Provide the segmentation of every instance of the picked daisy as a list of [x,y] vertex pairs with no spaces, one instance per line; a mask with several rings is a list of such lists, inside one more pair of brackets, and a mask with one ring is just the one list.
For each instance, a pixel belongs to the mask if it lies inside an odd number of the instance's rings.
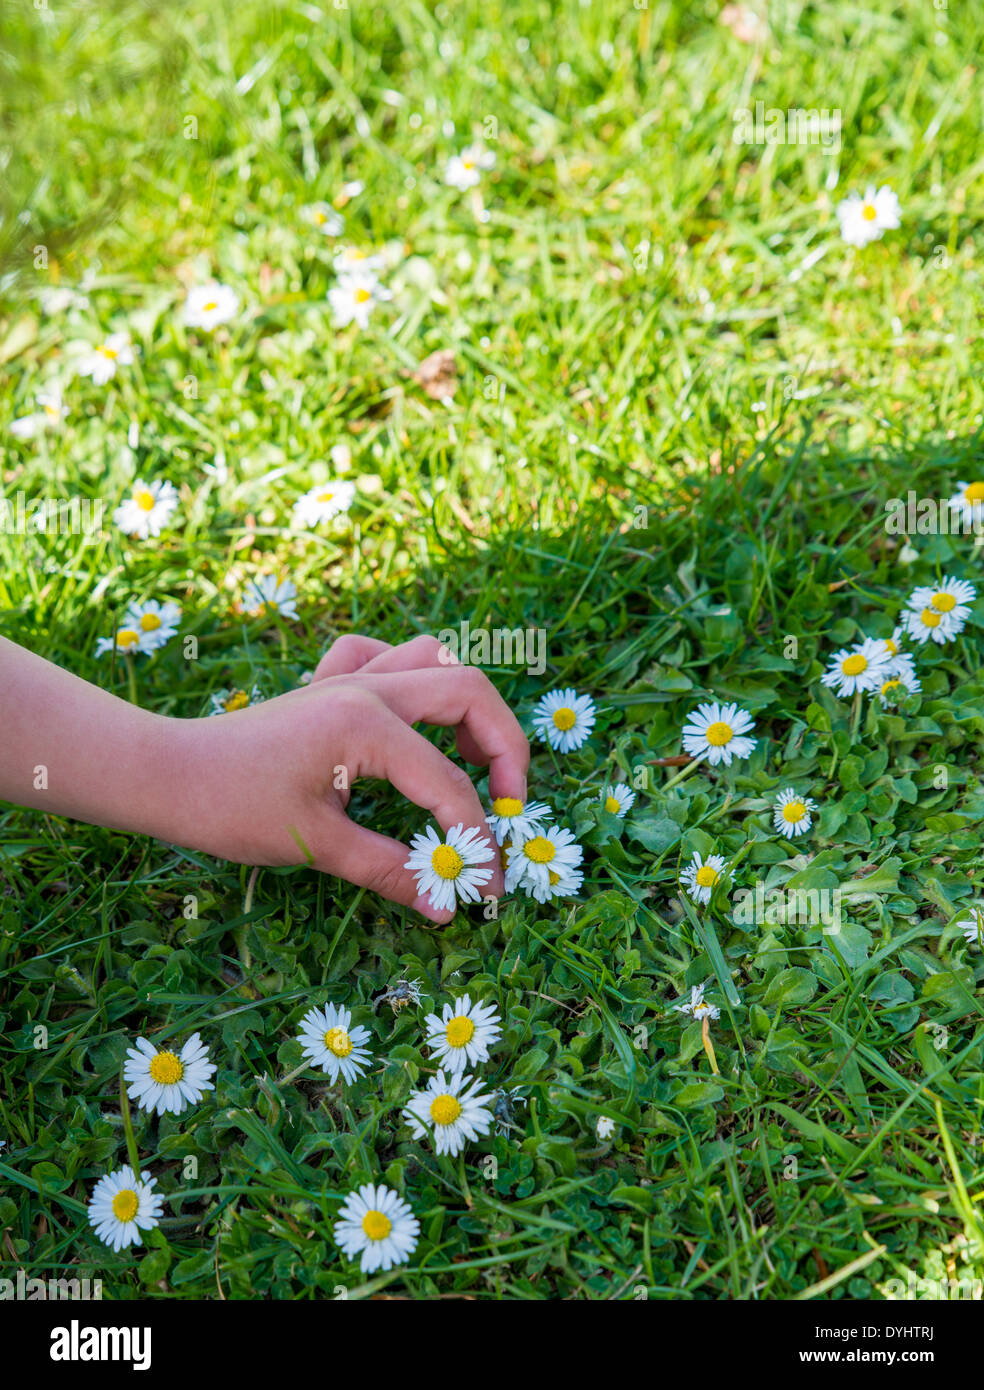
[[371,1274],[379,1270],[386,1272],[395,1266],[406,1262],[417,1246],[420,1226],[408,1203],[393,1190],[383,1185],[368,1183],[349,1195],[339,1210],[339,1217],[334,1226],[334,1239],[349,1259],[359,1256],[362,1273]]
[[101,343],[87,351],[77,362],[78,375],[90,377],[95,385],[104,385],[112,379],[120,366],[132,365],[135,359],[132,344],[128,334],[119,331],[110,335]]
[[24,439],[35,438],[46,430],[60,425],[66,413],[60,392],[38,393],[35,397],[35,404],[41,408],[33,413],[14,419],[9,426],[10,432],[14,437]]
[[312,528],[349,510],[356,494],[356,487],[352,482],[334,479],[312,488],[295,502],[293,509],[293,523],[295,527]]
[[381,285],[372,272],[360,272],[347,275],[328,291],[328,299],[332,310],[335,326],[343,328],[354,322],[362,330],[367,330],[371,313],[376,303],[392,299],[392,293]]
[[705,905],[710,902],[714,890],[721,879],[726,867],[726,860],[722,855],[710,854],[706,860],[695,850],[690,863],[680,874],[680,884],[694,901]]
[[870,185],[863,197],[857,192],[852,193],[838,204],[836,211],[843,240],[852,246],[861,247],[881,238],[885,230],[899,228],[901,219],[901,209],[898,196],[886,185],[876,190]]
[[555,897],[568,896],[579,889],[583,875],[579,868],[583,858],[583,851],[571,831],[561,827],[552,826],[518,844],[512,842],[506,850],[505,891],[511,892],[521,887],[538,902],[544,903]]
[[231,288],[215,280],[211,280],[204,284],[192,287],[188,292],[182,315],[185,325],[209,332],[233,319],[239,311],[239,298]]
[[537,703],[532,714],[532,725],[538,736],[558,752],[567,753],[580,747],[589,736],[596,719],[596,705],[590,696],[578,694],[572,687],[546,694]]
[[127,1093],[142,1109],[162,1115],[166,1112],[181,1114],[189,1105],[201,1101],[205,1092],[215,1089],[210,1077],[218,1068],[209,1061],[207,1049],[197,1032],[187,1040],[179,1053],[166,1049],[159,1050],[144,1038],[138,1038],[136,1046],[127,1050],[124,1068],[124,1080],[128,1082]]
[[140,645],[143,652],[148,653],[164,646],[177,632],[181,611],[179,605],[169,600],[162,602],[153,599],[140,603],[130,603],[124,616],[125,627],[137,631],[140,635]]
[[145,540],[160,535],[162,529],[169,521],[178,506],[178,493],[169,481],[161,480],[145,483],[139,479],[134,483],[131,495],[114,510],[113,517],[115,523],[125,534]]
[[867,638],[853,647],[840,650],[831,657],[827,670],[821,678],[821,683],[830,688],[841,698],[847,698],[860,691],[872,691],[878,688],[887,677],[890,657],[885,639]]
[[142,1244],[142,1233],[157,1227],[163,1207],[163,1198],[152,1191],[156,1181],[148,1172],[142,1172],[138,1178],[130,1166],[125,1165],[116,1172],[104,1175],[95,1185],[87,1209],[89,1222],[100,1240],[117,1252],[133,1244]]
[[815,801],[808,797],[803,797],[792,788],[787,788],[780,792],[774,805],[773,820],[774,828],[788,840],[806,833],[812,825],[812,814],[817,808]]
[[711,766],[721,763],[729,767],[735,757],[742,759],[748,757],[756,746],[757,739],[748,736],[754,727],[754,719],[736,704],[701,703],[689,716],[682,730],[682,741],[685,752],[696,758],[706,757]]
[[275,575],[266,575],[257,580],[253,580],[248,584],[244,604],[247,614],[252,617],[261,617],[277,614],[290,620],[297,620],[298,616],[296,606],[297,589],[289,579],[279,580]]
[[255,685],[249,690],[234,688],[224,688],[212,694],[210,698],[209,717],[234,712],[263,702],[259,689]]
[[702,984],[698,986],[692,986],[690,1000],[684,1000],[672,1006],[675,1011],[690,1014],[694,1019],[701,1020],[706,1019],[715,1020],[720,1017],[720,1010],[715,1006],[704,1001],[704,993],[706,986]]
[[968,582],[945,577],[939,586],[919,586],[911,593],[901,620],[907,632],[917,641],[923,644],[930,639],[941,645],[951,640],[961,632],[971,614],[970,604],[976,599],[976,587]]
[[621,783],[605,788],[600,797],[605,811],[622,819],[633,806],[636,798],[635,794],[627,784]]
[[328,203],[321,201],[301,207],[300,214],[303,221],[316,228],[326,236],[333,238],[340,237],[344,233],[345,222],[343,216],[339,213]]
[[430,1132],[433,1136],[437,1153],[455,1156],[464,1148],[467,1140],[474,1141],[491,1130],[493,1122],[492,1096],[481,1091],[482,1083],[462,1072],[446,1075],[440,1068],[425,1088],[412,1093],[402,1113],[411,1127],[414,1139],[420,1139]]
[[542,834],[545,822],[553,816],[546,803],[535,801],[523,802],[516,798],[500,797],[493,800],[491,813],[486,819],[499,846],[509,840],[515,845],[536,835]]
[[966,527],[977,527],[984,523],[984,480],[977,479],[968,482],[962,480],[958,482],[958,491],[948,502],[950,509],[959,513],[962,521]]
[[493,152],[478,146],[468,146],[462,150],[460,154],[454,154],[447,160],[444,177],[445,183],[461,191],[465,191],[479,184],[482,172],[495,166],[496,158]]
[[453,1074],[482,1062],[488,1061],[490,1048],[494,1046],[501,1035],[501,1018],[494,1005],[473,1004],[468,994],[452,1003],[445,1003],[441,1016],[430,1014],[425,1021],[426,1033],[425,1042],[432,1051],[434,1059],[440,1061]]
[[976,907],[970,916],[962,920],[957,924],[969,944],[984,949],[984,911]]
[[494,859],[495,852],[484,831],[478,827],[464,828],[462,822],[450,829],[443,838],[429,825],[423,834],[418,833],[411,839],[411,854],[404,866],[415,875],[418,895],[428,894],[434,908],[443,911],[454,911],[458,897],[467,902],[478,902],[482,896],[480,890],[492,877],[493,869],[478,867]]
[[372,1054],[365,1045],[371,1036],[364,1026],[351,1027],[351,1010],[328,1003],[321,1009],[313,1008],[302,1018],[299,1039],[305,1059],[313,1066],[321,1067],[333,1084],[341,1077],[346,1084],[352,1084],[364,1074]]

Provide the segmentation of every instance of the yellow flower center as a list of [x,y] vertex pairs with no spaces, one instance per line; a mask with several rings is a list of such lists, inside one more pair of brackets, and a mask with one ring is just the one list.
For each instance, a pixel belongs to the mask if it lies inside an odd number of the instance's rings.
[[708,743],[714,746],[721,746],[726,744],[733,738],[733,729],[726,723],[718,721],[709,725],[705,735]]
[[355,299],[357,303],[365,303],[371,299],[371,291],[365,288],[360,288],[355,291]]
[[152,1079],[156,1082],[163,1085],[174,1085],[182,1079],[184,1074],[184,1065],[173,1051],[161,1051],[150,1061],[149,1072]]
[[612,795],[609,795],[604,802],[604,809],[610,813],[617,814],[620,809],[620,804],[617,798]]
[[901,680],[897,678],[891,678],[882,685],[881,690],[881,695],[887,695],[896,689],[901,687]]
[[152,492],[147,489],[142,489],[134,494],[134,500],[140,509],[148,512],[154,509],[155,502],[155,498]]
[[941,623],[942,619],[940,613],[931,608],[926,608],[921,612],[920,619],[924,626],[931,628],[935,628]]
[[449,1046],[456,1048],[461,1048],[471,1041],[475,1031],[474,1023],[469,1017],[459,1016],[451,1019],[446,1028],[446,1039]]
[[320,503],[327,503],[333,500],[334,496],[334,492],[329,490],[318,494],[316,500]]
[[526,841],[522,847],[523,852],[533,863],[546,864],[553,860],[556,854],[556,847],[547,837],[539,836]]
[[209,301],[202,306],[203,312],[211,312],[217,309],[218,306],[217,301]]
[[380,1241],[385,1239],[389,1234],[392,1228],[392,1223],[386,1215],[378,1210],[374,1209],[367,1212],[362,1221],[362,1228],[367,1238],[373,1241]]
[[116,360],[118,356],[117,350],[115,350],[103,344],[98,347],[97,351],[102,355],[109,360]]
[[842,663],[842,671],[845,676],[855,676],[861,673],[867,669],[868,662],[865,656],[859,653],[855,653],[845,659]]
[[140,625],[143,631],[148,632],[156,630],[162,626],[160,617],[156,614],[151,612],[147,612],[141,616]]
[[117,632],[116,642],[118,647],[125,649],[135,645],[139,643],[139,634],[132,629],[122,629]]
[[806,814],[806,807],[803,801],[796,800],[785,804],[782,813],[783,817],[787,822],[792,824],[798,822],[804,818]]
[[720,875],[711,865],[703,865],[697,870],[696,877],[696,883],[702,887],[712,887],[718,882]]
[[442,878],[448,880],[457,878],[463,869],[463,859],[455,849],[449,845],[441,844],[432,853],[432,866],[435,872]]
[[327,220],[327,214],[322,210],[316,210],[314,215],[316,223],[319,225],[323,225]]
[[58,407],[48,404],[43,407],[46,414],[49,418],[56,419],[59,417],[59,411]]
[[434,1099],[430,1108],[431,1117],[435,1125],[446,1126],[453,1124],[462,1113],[462,1107],[455,1096],[448,1094],[443,1094]]
[[863,218],[868,221],[872,221],[876,219],[877,213],[876,209],[872,203],[866,203],[863,208],[862,213]]
[[885,645],[890,655],[897,655],[899,651],[899,647],[892,637],[885,639]]
[[462,160],[462,165],[465,170],[470,171],[475,168],[475,160]]
[[560,874],[552,870],[548,870],[548,879],[550,886],[556,886],[560,880]]
[[131,1189],[125,1189],[118,1192],[114,1197],[112,1203],[113,1213],[120,1222],[125,1223],[132,1221],[136,1215],[139,1207],[139,1200],[136,1192]]
[[956,600],[951,594],[942,591],[933,595],[932,600],[932,607],[939,612],[943,613],[951,611],[956,605]]
[[338,1057],[347,1057],[352,1051],[353,1045],[348,1033],[344,1028],[336,1026],[328,1030],[324,1035],[324,1043],[328,1050]]
[[572,728],[576,722],[576,712],[572,709],[568,707],[560,707],[553,713],[552,718],[556,728],[560,731],[565,732]]
[[969,484],[965,491],[965,498],[968,502],[975,503],[984,501],[984,481],[978,481]]
[[238,690],[231,693],[229,697],[223,702],[224,708],[227,712],[231,712],[243,708],[248,705],[249,697],[246,691]]
[[519,815],[523,809],[523,802],[515,798],[501,797],[494,800],[492,806],[493,813],[497,816],[509,818]]

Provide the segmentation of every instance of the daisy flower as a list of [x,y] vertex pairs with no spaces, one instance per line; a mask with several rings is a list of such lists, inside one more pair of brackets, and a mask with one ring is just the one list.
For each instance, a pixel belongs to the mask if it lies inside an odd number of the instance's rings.
[[779,793],[774,807],[773,822],[774,828],[786,838],[791,839],[805,833],[812,826],[812,814],[817,808],[815,801],[808,797],[802,797],[792,788],[787,788]]
[[493,800],[491,813],[486,819],[498,845],[502,846],[507,839],[514,845],[541,833],[545,822],[551,818],[552,813],[546,804],[538,801],[523,802],[515,798],[501,797]]
[[352,1259],[361,1254],[360,1267],[363,1273],[371,1274],[379,1270],[386,1272],[396,1265],[405,1263],[416,1248],[419,1232],[419,1222],[406,1201],[390,1188],[369,1183],[350,1194],[339,1210],[339,1217],[334,1226],[334,1239],[346,1256]]
[[306,1060],[313,1066],[320,1066],[334,1085],[340,1074],[345,1084],[352,1084],[364,1074],[371,1055],[365,1044],[370,1038],[370,1032],[363,1026],[351,1027],[351,1010],[328,1003],[321,1009],[313,1008],[302,1018],[299,1039]]
[[725,869],[726,861],[722,855],[710,854],[705,862],[696,850],[690,863],[680,874],[680,883],[694,901],[705,905],[710,902],[711,896]]
[[95,1185],[88,1206],[88,1220],[100,1240],[117,1252],[133,1244],[142,1244],[141,1232],[157,1227],[163,1207],[163,1198],[152,1191],[157,1180],[144,1171],[138,1178],[130,1166],[125,1165],[116,1172],[104,1175]]
[[279,580],[273,575],[267,575],[249,582],[244,602],[247,614],[253,618],[278,614],[290,620],[297,620],[298,616],[295,604],[297,593],[295,585],[289,580]]
[[754,727],[753,718],[736,704],[702,703],[690,715],[682,730],[682,741],[685,752],[696,758],[706,757],[711,766],[721,763],[729,767],[734,757],[742,759],[749,757],[758,740],[747,736]]
[[826,673],[821,678],[821,684],[833,689],[839,697],[846,698],[858,692],[875,690],[887,677],[890,657],[885,639],[867,638],[853,647],[840,650],[830,659]]
[[836,211],[843,240],[853,246],[860,247],[881,238],[885,230],[898,228],[900,224],[901,208],[897,195],[886,185],[876,191],[873,186],[869,186],[864,196],[854,192],[838,204]]
[[588,737],[596,720],[596,706],[590,696],[578,695],[572,687],[546,694],[537,703],[532,714],[532,725],[538,736],[558,752],[567,753],[580,747]]
[[354,276],[375,279],[375,273],[384,267],[384,258],[381,254],[368,252],[349,245],[337,248],[333,260],[333,269],[341,281]]
[[348,274],[327,292],[336,327],[343,328],[354,322],[362,331],[368,327],[370,315],[375,303],[391,299],[392,293],[380,285],[374,274],[370,272]]
[[161,479],[147,484],[138,478],[134,483],[131,495],[114,510],[113,517],[115,523],[125,534],[145,540],[159,535],[163,527],[168,523],[178,504],[178,493],[170,482]]
[[239,310],[239,298],[230,287],[212,279],[204,284],[189,289],[183,311],[183,320],[186,326],[201,329],[209,332],[233,319]]
[[984,947],[984,911],[976,907],[970,916],[958,922],[958,926],[970,946]]
[[612,1137],[615,1131],[615,1121],[609,1117],[605,1116],[599,1116],[596,1123],[596,1132],[597,1136],[600,1141],[605,1141]]
[[878,691],[879,700],[884,708],[893,707],[903,702],[909,695],[922,692],[921,682],[915,674],[914,670],[910,667],[899,674],[890,675],[882,684]]
[[931,639],[941,645],[953,639],[962,630],[971,614],[970,604],[976,599],[976,588],[970,582],[945,578],[939,586],[919,586],[911,593],[902,616],[903,625],[913,638],[921,643]]
[[116,374],[118,367],[132,364],[134,360],[133,348],[128,333],[116,332],[108,336],[103,342],[86,352],[80,359],[77,365],[78,375],[90,377],[95,385],[103,385],[109,382]]
[[179,1054],[169,1050],[158,1050],[144,1038],[138,1038],[136,1046],[127,1050],[123,1078],[130,1083],[126,1094],[143,1109],[162,1115],[166,1112],[180,1114],[191,1104],[199,1102],[207,1091],[215,1089],[210,1077],[218,1068],[208,1060],[208,1050],[196,1031],[185,1043]]
[[249,691],[235,688],[224,688],[212,694],[210,698],[209,717],[233,712],[263,702],[258,687],[254,685]]
[[140,648],[145,654],[164,646],[177,631],[181,611],[179,605],[171,601],[148,600],[143,603],[131,603],[124,614],[125,629],[136,630],[140,635]]
[[690,999],[681,1001],[673,1006],[674,1011],[688,1013],[695,1019],[702,1020],[706,1018],[713,1020],[720,1018],[720,1011],[717,1007],[705,1002],[704,993],[706,986],[702,985],[692,987]]
[[492,878],[493,869],[477,867],[494,859],[494,851],[483,830],[478,827],[466,828],[460,823],[448,831],[444,839],[429,825],[423,834],[416,834],[411,841],[411,854],[404,866],[415,875],[418,895],[428,894],[433,907],[438,910],[454,911],[457,897],[468,902],[478,902],[481,896],[480,889]]
[[296,501],[293,508],[293,524],[297,527],[313,528],[322,522],[333,518],[343,512],[348,511],[356,494],[356,488],[352,482],[332,479],[327,482],[314,487]]
[[627,784],[622,783],[606,787],[600,796],[604,809],[608,812],[622,818],[628,813],[635,801],[635,794]]
[[490,1047],[494,1046],[501,1035],[500,1016],[494,1005],[480,1005],[477,1001],[473,1004],[468,994],[453,1003],[445,1003],[441,1017],[431,1013],[425,1020],[426,1033],[425,1042],[431,1048],[434,1059],[442,1061],[452,1075],[488,1059]]
[[141,639],[141,633],[134,627],[120,626],[112,637],[97,638],[95,649],[95,655],[99,657],[113,651],[132,656],[145,653],[146,649]]
[[307,223],[317,228],[326,236],[334,238],[343,234],[345,224],[344,219],[329,203],[321,201],[303,206],[300,211],[301,218]]
[[466,1140],[475,1140],[488,1133],[493,1123],[492,1097],[481,1090],[482,1083],[461,1072],[447,1075],[440,1068],[425,1088],[412,1093],[403,1113],[411,1127],[414,1139],[420,1139],[430,1130],[433,1135],[437,1153],[455,1156],[465,1147]]
[[444,177],[445,183],[461,191],[465,191],[479,184],[482,171],[490,169],[495,165],[496,159],[494,153],[477,146],[468,146],[458,154],[453,155],[447,160]]
[[31,414],[14,419],[9,426],[10,432],[16,438],[28,439],[36,437],[47,429],[58,426],[66,414],[61,395],[58,391],[49,393],[40,393],[35,396],[35,403],[42,408]]
[[520,886],[538,902],[544,903],[554,896],[564,896],[580,887],[582,876],[579,867],[583,858],[583,851],[571,831],[560,827],[552,826],[519,844],[511,843],[506,850],[505,890],[510,893]]
[[968,482],[960,480],[958,484],[958,492],[950,498],[948,504],[951,509],[960,513],[962,521],[968,526],[977,526],[984,521],[984,480],[976,480]]

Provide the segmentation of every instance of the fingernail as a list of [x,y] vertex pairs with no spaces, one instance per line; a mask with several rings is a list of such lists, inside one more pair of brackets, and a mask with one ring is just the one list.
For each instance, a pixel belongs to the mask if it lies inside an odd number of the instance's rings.
[[429,895],[419,895],[414,899],[413,909],[434,923],[444,925],[452,920],[454,913],[436,909],[430,901]]

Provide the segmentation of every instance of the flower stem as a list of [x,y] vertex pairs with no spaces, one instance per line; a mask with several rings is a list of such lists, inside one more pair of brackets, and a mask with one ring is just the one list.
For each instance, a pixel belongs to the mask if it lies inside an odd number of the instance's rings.
[[139,1152],[134,1132],[123,1070],[121,1067],[120,1080],[120,1106],[126,1140],[129,1162],[136,1178],[140,1178],[140,1163]]

